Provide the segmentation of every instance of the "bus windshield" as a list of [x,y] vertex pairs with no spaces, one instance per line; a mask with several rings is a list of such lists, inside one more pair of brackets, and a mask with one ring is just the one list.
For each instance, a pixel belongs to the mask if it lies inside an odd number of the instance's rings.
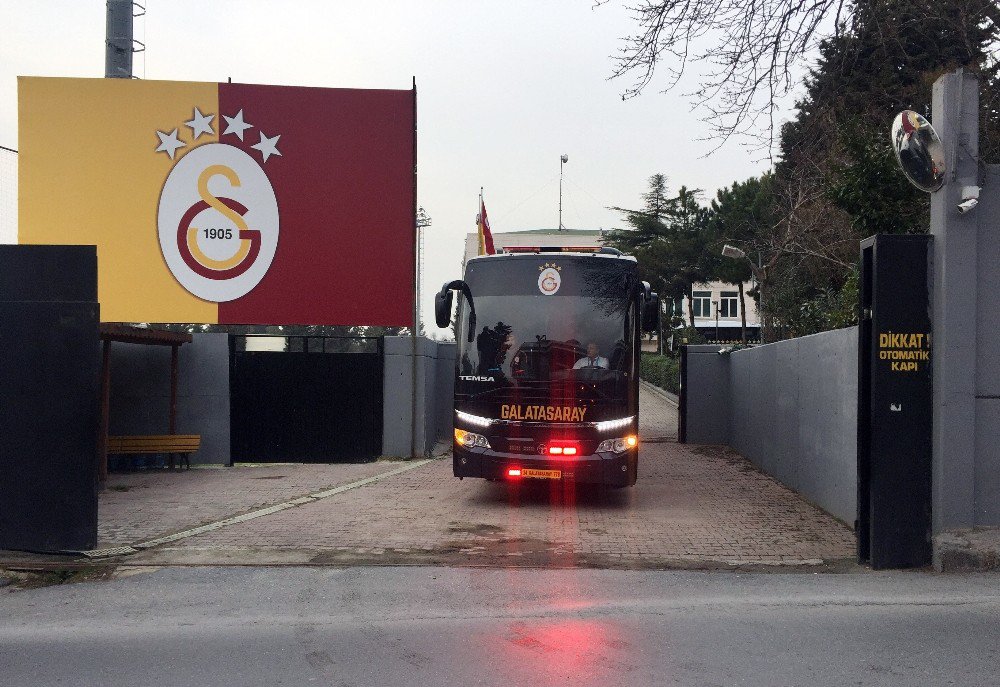
[[[550,262],[520,258],[508,258],[489,264],[471,263],[466,277],[474,296],[478,322],[472,343],[462,336],[459,341],[459,373],[464,376],[493,377],[495,381],[523,384],[561,380],[592,381],[597,382],[616,379],[631,367],[634,272],[634,263],[589,257],[575,260],[565,258]],[[558,287],[553,296],[542,293],[540,273],[552,264],[559,268]],[[463,300],[460,322],[468,322],[469,306]]]
[[464,341],[461,356],[462,375],[499,376],[516,381],[540,381],[552,379],[601,379],[627,368],[626,354],[629,348],[626,338],[627,329],[624,314],[618,317],[595,317],[595,304],[592,299],[581,297],[552,298],[539,296],[487,296],[475,298],[478,320],[481,324],[473,342]]

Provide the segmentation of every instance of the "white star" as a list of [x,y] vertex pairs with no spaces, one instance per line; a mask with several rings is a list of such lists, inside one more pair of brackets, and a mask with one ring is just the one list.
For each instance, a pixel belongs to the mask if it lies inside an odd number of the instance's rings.
[[173,161],[176,150],[181,147],[184,147],[186,144],[178,140],[178,129],[175,128],[170,134],[158,131],[156,133],[160,141],[160,145],[156,148],[156,152],[166,152]]
[[194,139],[199,138],[202,133],[210,135],[215,134],[211,124],[215,115],[204,115],[200,112],[199,108],[195,107],[192,120],[185,122],[188,127],[192,129]]
[[280,136],[280,134],[270,138],[261,132],[261,139],[259,143],[250,147],[259,150],[263,156],[263,162],[266,162],[271,155],[276,155],[281,156],[282,154],[277,150],[276,145]]
[[227,123],[227,125],[224,134],[235,134],[242,142],[244,138],[244,132],[246,129],[253,128],[253,125],[247,124],[243,118],[243,111],[242,109],[233,117],[223,116]]

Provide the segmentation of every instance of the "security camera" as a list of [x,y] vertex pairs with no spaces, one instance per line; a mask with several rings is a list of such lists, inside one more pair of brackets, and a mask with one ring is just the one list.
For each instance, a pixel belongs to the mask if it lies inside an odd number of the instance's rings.
[[957,207],[959,214],[964,214],[975,208],[978,204],[978,200],[981,188],[977,185],[966,185],[962,187],[962,199]]
[[964,214],[970,211],[975,208],[978,204],[978,200],[975,198],[969,198],[964,200],[957,205],[957,207],[959,214]]

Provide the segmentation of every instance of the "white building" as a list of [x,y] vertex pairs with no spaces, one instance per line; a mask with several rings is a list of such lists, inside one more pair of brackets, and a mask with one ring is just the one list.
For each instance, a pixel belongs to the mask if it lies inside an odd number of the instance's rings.
[[[714,281],[693,285],[690,303],[694,310],[694,326],[708,341],[726,343],[736,343],[741,341],[742,319],[738,285],[724,282]],[[746,314],[747,342],[760,340],[760,318],[755,299],[746,294],[756,285],[752,282],[747,281],[743,285]],[[689,300],[686,298],[674,304],[674,316],[683,318],[684,326],[689,326]]]

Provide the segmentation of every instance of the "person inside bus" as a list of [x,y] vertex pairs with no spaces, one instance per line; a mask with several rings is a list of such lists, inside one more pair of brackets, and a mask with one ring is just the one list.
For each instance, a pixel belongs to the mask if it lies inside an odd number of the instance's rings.
[[598,368],[609,369],[610,365],[608,359],[599,355],[599,350],[596,343],[592,342],[587,344],[587,356],[580,359],[575,363],[573,369],[594,368]]
[[512,342],[511,327],[500,320],[494,328],[484,326],[483,330],[477,337],[476,342],[479,355],[478,374],[482,375],[503,374],[502,367]]

